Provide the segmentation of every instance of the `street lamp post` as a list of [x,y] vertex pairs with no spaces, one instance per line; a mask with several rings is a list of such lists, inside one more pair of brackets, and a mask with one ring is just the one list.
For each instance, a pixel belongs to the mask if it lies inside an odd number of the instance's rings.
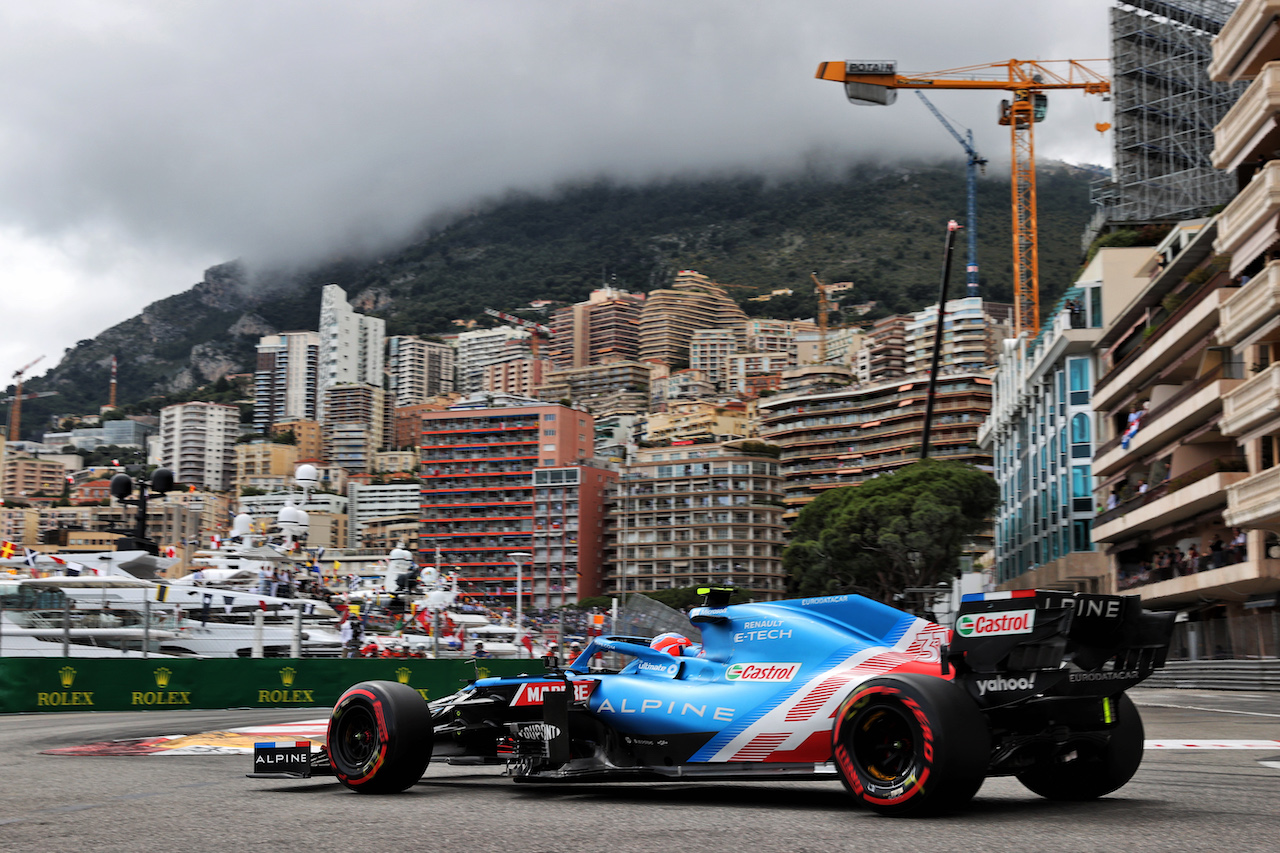
[[523,584],[522,575],[522,567],[524,562],[532,558],[532,554],[527,552],[515,552],[507,554],[516,566],[517,583],[516,588],[516,630],[515,641],[518,656],[522,630],[522,588]]

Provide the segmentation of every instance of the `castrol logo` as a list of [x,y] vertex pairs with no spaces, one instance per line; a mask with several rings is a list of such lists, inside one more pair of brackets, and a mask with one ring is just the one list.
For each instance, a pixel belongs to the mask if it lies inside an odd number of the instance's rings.
[[1030,633],[1034,626],[1034,610],[1025,610],[1021,611],[1011,611],[989,614],[964,614],[956,622],[956,633],[964,637],[984,637]]

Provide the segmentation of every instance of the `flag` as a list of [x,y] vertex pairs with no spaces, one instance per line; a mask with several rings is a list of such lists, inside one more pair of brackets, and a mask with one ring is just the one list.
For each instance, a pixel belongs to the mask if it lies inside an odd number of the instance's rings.
[[36,560],[40,553],[32,549],[27,548],[25,551],[25,561],[28,566],[34,570],[36,567]]
[[531,638],[526,634],[522,639],[522,643],[531,655],[533,650],[533,644]]
[[425,632],[426,631],[430,636],[431,632],[431,628],[427,619],[428,611],[424,609],[417,612],[416,617],[415,617]]
[[234,597],[222,595],[224,610],[227,615],[231,614],[233,609]]
[[202,627],[206,625],[210,615],[210,611],[213,599],[212,593],[205,593],[202,597],[202,606],[200,619]]
[[5,540],[0,540],[0,559],[9,559],[13,558],[18,548],[17,544],[13,542]]

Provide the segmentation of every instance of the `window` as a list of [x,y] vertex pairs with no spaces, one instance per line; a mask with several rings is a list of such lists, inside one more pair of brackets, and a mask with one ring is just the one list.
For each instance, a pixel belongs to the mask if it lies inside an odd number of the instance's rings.
[[1081,405],[1089,403],[1090,377],[1090,364],[1088,358],[1073,358],[1068,360],[1068,370],[1070,393],[1069,402],[1073,405]]
[[544,414],[543,419],[546,421],[556,421],[556,414],[554,413]]
[[543,436],[556,436],[556,429],[548,429],[543,431]]
[[1090,470],[1091,466],[1087,465],[1075,466],[1072,469],[1072,494],[1074,498],[1084,498],[1091,497]]
[[1102,328],[1102,300],[1101,287],[1097,286],[1089,288],[1090,316],[1090,328]]
[[[1090,441],[1090,427],[1088,414],[1078,413],[1072,417],[1071,424],[1071,441],[1073,445],[1087,445]],[[1073,449],[1073,456],[1077,455]]]

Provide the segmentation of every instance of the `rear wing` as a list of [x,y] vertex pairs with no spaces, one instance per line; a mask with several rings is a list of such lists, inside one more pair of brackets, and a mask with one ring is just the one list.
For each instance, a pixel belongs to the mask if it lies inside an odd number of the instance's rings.
[[1144,611],[1139,597],[1036,590],[964,595],[951,641],[944,658],[944,667],[955,670],[957,679],[983,706],[996,706],[1039,694],[1066,695],[1114,695],[1136,685],[1164,665],[1176,614]]

